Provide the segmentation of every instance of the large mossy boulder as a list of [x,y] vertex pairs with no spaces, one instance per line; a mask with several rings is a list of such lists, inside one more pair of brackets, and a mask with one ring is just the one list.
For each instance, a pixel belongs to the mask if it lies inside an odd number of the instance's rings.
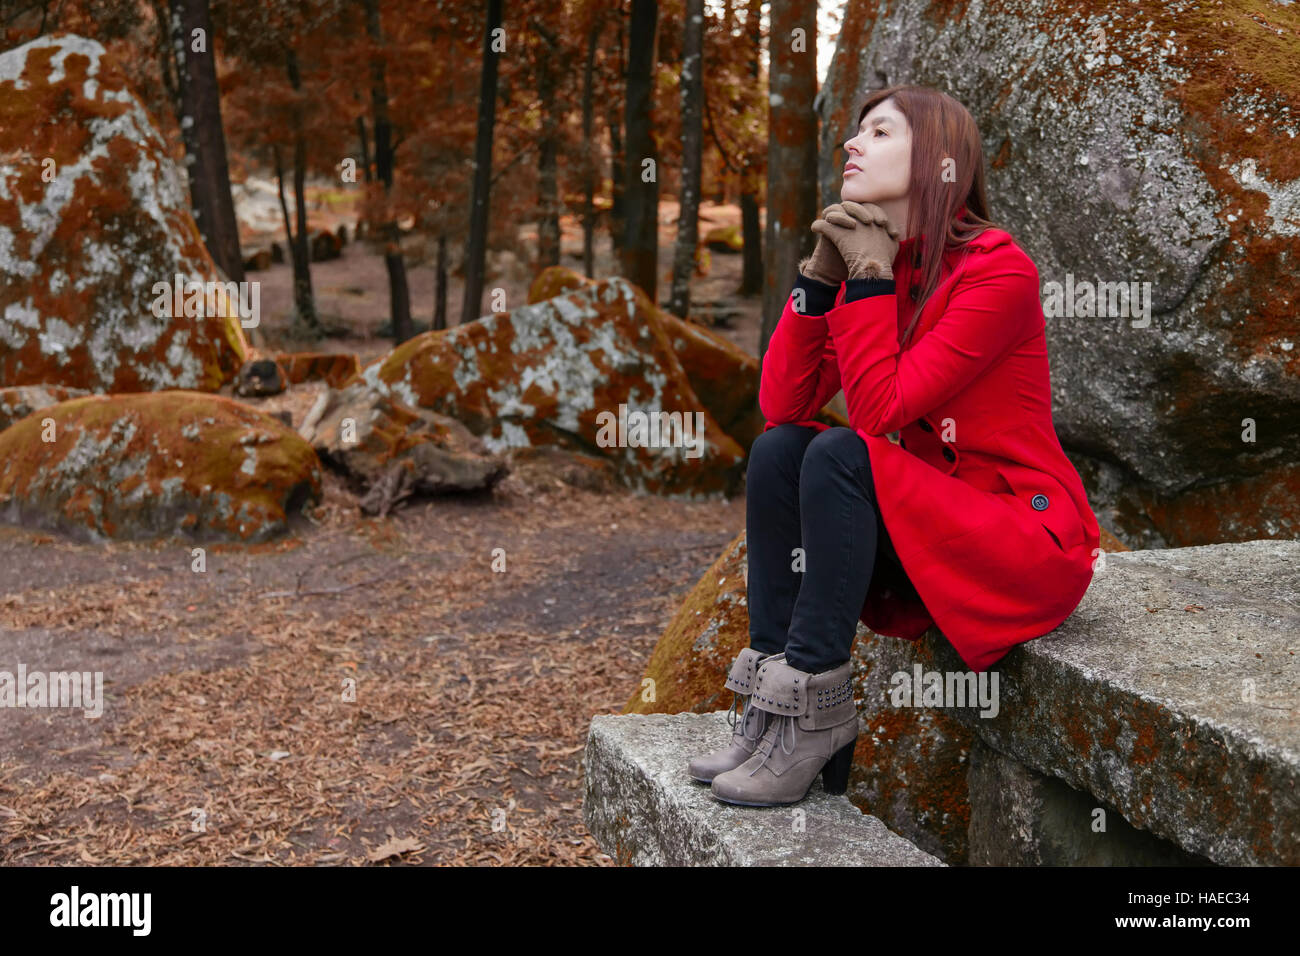
[[708,229],[705,233],[701,241],[708,250],[732,254],[739,254],[743,252],[743,234],[739,225],[732,225],[718,226]]
[[157,392],[86,396],[65,401],[30,415],[0,433],[0,519],[12,524],[62,532],[80,540],[173,538],[187,540],[265,541],[289,529],[289,519],[321,496],[321,466],[311,446],[284,424],[230,398],[192,391],[166,390]]
[[[698,324],[686,321],[646,301],[647,315],[663,329],[693,389],[711,415],[746,452],[763,428],[764,420],[758,405],[759,365],[758,360],[727,339]],[[565,292],[582,288],[596,282],[564,266],[552,266],[542,271],[533,282],[529,294],[529,304],[540,302]]]
[[[77,36],[56,33],[0,54],[0,318],[0,386],[61,385],[96,392],[124,392],[184,389],[215,391],[234,378],[248,351],[236,298],[231,298],[203,244],[191,212],[187,188],[150,116],[99,42]],[[162,298],[159,283],[174,287],[179,275],[181,290],[204,283],[201,309],[198,295]]]
[[[820,206],[839,199],[844,150],[866,92],[895,84],[918,84],[947,92],[969,108],[982,133],[992,217],[1014,235],[1038,267],[1045,307],[1066,299],[1073,311],[1047,316],[1056,431],[1082,472],[1098,516],[1134,547],[1180,546],[1300,534],[1300,212],[1300,5],[1274,2],[1174,5],[1108,0],[1073,6],[1042,0],[980,5],[904,0],[884,6],[868,0],[849,0],[822,98],[823,135],[819,151]],[[1121,285],[1138,293],[1137,310],[1102,305]],[[1139,314],[1144,289],[1149,292],[1149,315]]]
[[357,375],[360,369],[359,356],[354,353],[302,352],[278,354],[274,357],[285,371],[289,383],[298,384],[308,381],[322,381],[334,388],[342,388]]
[[[553,445],[611,460],[623,484],[641,491],[693,496],[735,492],[743,476],[744,451],[711,414],[694,389],[645,295],[619,277],[569,291],[509,312],[492,313],[449,330],[423,333],[362,370],[361,379],[372,389],[410,405],[430,409],[462,421],[494,454],[521,447]],[[655,424],[637,432],[638,422]]]

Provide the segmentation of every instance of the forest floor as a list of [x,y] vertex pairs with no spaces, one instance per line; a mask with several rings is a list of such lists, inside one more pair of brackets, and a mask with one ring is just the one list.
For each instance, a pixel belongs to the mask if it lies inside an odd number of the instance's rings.
[[[698,502],[571,486],[541,466],[509,475],[493,492],[417,501],[382,519],[363,518],[342,480],[330,474],[316,521],[271,544],[210,546],[200,573],[188,546],[135,543],[88,545],[12,527],[0,527],[0,629],[6,633],[0,670],[103,672],[105,700],[100,718],[65,709],[6,709],[0,722],[0,864],[311,865],[610,864],[582,823],[583,752],[591,716],[619,712],[638,686],[646,660],[684,595],[744,525],[744,498]],[[365,334],[385,318],[387,285],[382,260],[349,243],[342,259],[312,266],[323,310],[361,333],[329,344],[371,359],[391,346]],[[288,301],[288,266],[277,266],[259,277],[271,333],[288,322],[271,304]],[[739,280],[739,256],[713,256],[714,274],[695,288],[730,292]],[[263,404],[291,410],[296,427],[318,386],[308,383]],[[726,335],[757,340],[758,297],[738,302],[742,315]],[[431,270],[415,268],[411,285],[418,319],[431,313]],[[671,261],[672,226],[664,225],[660,265]],[[505,548],[506,571],[492,570],[496,548]],[[581,240],[566,224],[565,251]],[[508,299],[524,302],[526,281]],[[448,299],[455,315],[459,286]]]

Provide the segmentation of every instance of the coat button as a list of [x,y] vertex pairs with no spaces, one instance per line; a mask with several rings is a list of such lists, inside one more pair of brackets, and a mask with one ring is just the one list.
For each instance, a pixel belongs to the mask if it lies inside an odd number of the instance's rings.
[[943,456],[947,461],[952,462],[956,460],[956,456],[953,450],[949,447],[944,447],[943,452]]
[[1034,509],[1040,511],[1044,510],[1048,507],[1049,503],[1048,497],[1040,493],[1033,496],[1031,500],[1031,504]]
[[918,421],[919,427],[924,431],[928,432],[932,432],[933,430],[932,426],[926,420],[922,419]]

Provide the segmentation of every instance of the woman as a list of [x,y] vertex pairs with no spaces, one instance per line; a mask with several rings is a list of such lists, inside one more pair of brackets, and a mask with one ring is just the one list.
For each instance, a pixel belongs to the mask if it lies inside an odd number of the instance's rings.
[[[844,793],[859,729],[848,661],[858,619],[876,633],[916,640],[935,624],[976,674],[988,668],[1017,644],[1051,631],[1077,607],[1091,580],[1101,532],[1078,475],[1062,450],[1052,424],[1049,370],[1037,267],[1009,235],[989,222],[979,130],[967,110],[949,96],[923,87],[900,86],[870,94],[859,115],[859,130],[849,141],[841,197],[813,225],[817,248],[805,261],[763,361],[759,400],[767,425],[750,452],[747,476],[748,600],[751,644],[734,662],[725,686],[746,700],[728,747],[691,761],[689,773],[725,802],[767,807],[803,800],[819,772],[830,793]],[[812,417],[843,387],[851,428],[830,428]]]

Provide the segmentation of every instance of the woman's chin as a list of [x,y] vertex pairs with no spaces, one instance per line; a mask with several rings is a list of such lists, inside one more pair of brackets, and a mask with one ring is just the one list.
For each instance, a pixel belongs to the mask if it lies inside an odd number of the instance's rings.
[[862,204],[871,203],[875,201],[870,191],[865,188],[858,187],[856,183],[851,181],[843,184],[841,190],[841,202],[848,201],[856,202]]

